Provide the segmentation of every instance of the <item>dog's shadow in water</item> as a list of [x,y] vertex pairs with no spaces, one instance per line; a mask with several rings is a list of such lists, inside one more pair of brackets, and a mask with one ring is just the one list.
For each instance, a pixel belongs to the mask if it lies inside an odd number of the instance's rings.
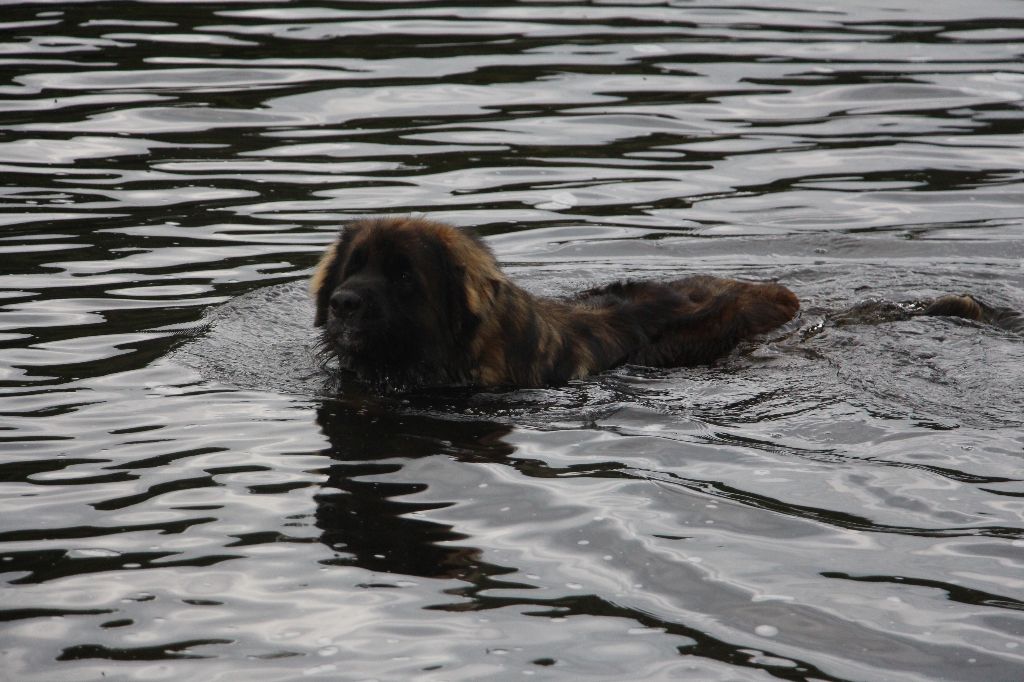
[[369,399],[325,400],[317,411],[317,423],[330,444],[323,453],[332,459],[322,491],[316,495],[316,526],[321,530],[320,541],[339,554],[327,564],[356,565],[371,572],[435,578],[462,578],[476,583],[490,575],[499,575],[516,570],[483,563],[478,549],[457,544],[468,537],[447,525],[415,517],[414,513],[447,507],[454,501],[434,503],[408,501],[401,498],[426,490],[427,483],[401,481],[402,461],[441,455],[467,461],[505,461],[515,448],[501,439],[511,431],[511,426],[490,421],[449,419],[397,410],[385,400]]

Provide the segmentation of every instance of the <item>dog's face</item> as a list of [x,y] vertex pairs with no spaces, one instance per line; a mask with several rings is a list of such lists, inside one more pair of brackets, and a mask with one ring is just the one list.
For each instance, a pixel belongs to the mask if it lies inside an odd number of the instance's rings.
[[346,226],[321,259],[310,285],[316,304],[315,324],[322,327],[325,348],[337,356],[343,368],[353,370],[360,378],[385,386],[400,387],[411,385],[461,383],[467,380],[467,349],[478,324],[484,297],[479,289],[488,289],[488,278],[501,277],[491,253],[477,240],[451,226],[408,218],[359,220]]

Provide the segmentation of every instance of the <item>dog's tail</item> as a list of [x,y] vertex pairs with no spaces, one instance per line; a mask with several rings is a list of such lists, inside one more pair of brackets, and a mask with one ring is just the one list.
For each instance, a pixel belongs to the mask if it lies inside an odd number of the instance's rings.
[[968,294],[950,294],[936,299],[926,306],[917,314],[927,316],[947,316],[963,318],[989,324],[1004,329],[1015,332],[1024,333],[1024,313],[1011,308],[991,306]]
[[[1024,334],[1024,313],[1012,308],[992,306],[969,294],[953,294],[942,296],[934,300],[916,301],[898,303],[874,299],[864,301],[848,308],[826,315],[825,322],[838,326],[884,324],[924,316],[944,316],[968,319],[1009,331]],[[822,325],[817,325],[804,335],[814,335],[821,330]]]

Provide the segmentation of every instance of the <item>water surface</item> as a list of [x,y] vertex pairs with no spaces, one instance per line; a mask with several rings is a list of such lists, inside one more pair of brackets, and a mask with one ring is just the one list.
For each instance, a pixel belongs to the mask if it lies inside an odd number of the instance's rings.
[[[818,326],[830,311],[871,298],[902,301],[967,290],[995,304],[1024,308],[1024,17],[1017,1],[907,3],[859,0],[845,3],[537,2],[466,5],[429,2],[29,3],[5,5],[0,34],[0,566],[0,679],[401,680],[1019,680],[1024,666],[1024,344],[1019,336],[971,323],[929,317],[882,326]],[[676,277],[692,272],[784,281],[805,301],[801,320],[709,368],[666,370],[626,367],[560,388],[504,392],[439,391],[381,398],[356,385],[331,386],[311,359],[311,311],[302,282],[345,218],[412,211],[481,231],[507,269],[530,290],[554,296],[622,277]]]

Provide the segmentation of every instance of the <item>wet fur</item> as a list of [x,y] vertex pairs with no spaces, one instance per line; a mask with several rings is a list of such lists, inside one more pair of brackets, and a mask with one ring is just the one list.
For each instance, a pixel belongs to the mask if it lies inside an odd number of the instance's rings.
[[627,363],[654,366],[681,366],[708,363],[732,350],[741,340],[772,330],[793,318],[800,306],[796,296],[782,285],[698,276],[664,282],[639,281],[621,282],[589,290],[567,299],[536,298],[507,279],[487,246],[469,233],[442,223],[416,218],[379,218],[355,221],[345,226],[319,262],[309,286],[316,303],[315,325],[323,328],[323,348],[361,379],[385,388],[448,385],[531,387],[558,384]]

